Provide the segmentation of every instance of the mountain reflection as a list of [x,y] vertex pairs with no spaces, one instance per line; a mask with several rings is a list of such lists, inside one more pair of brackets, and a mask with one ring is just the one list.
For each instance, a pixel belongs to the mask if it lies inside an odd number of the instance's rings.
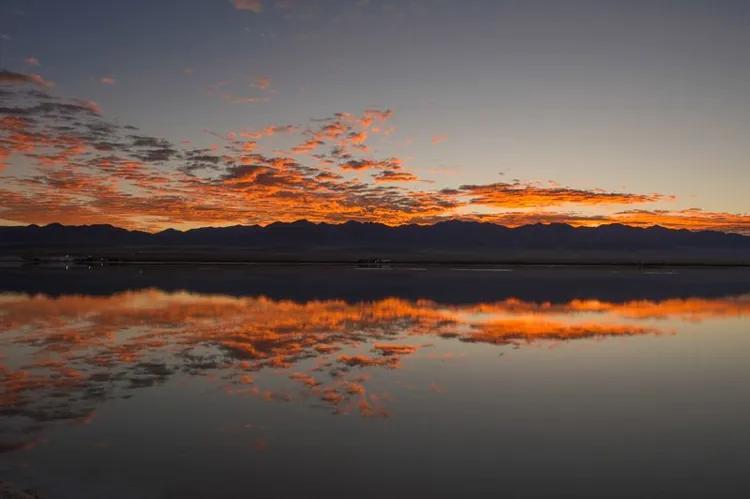
[[[409,357],[421,355],[437,337],[453,341],[502,345],[589,338],[671,333],[680,321],[697,321],[750,315],[750,294],[732,297],[626,301],[572,300],[564,303],[532,302],[512,298],[490,303],[447,305],[432,301],[394,298],[357,302],[330,300],[300,302],[259,297],[239,297],[146,289],[103,296],[0,293],[0,416],[14,434],[34,433],[41,423],[56,420],[85,419],[92,414],[98,401],[114,397],[128,397],[130,390],[154,385],[177,375],[211,375],[230,395],[250,395],[270,400],[315,402],[337,413],[356,413],[366,416],[386,416],[387,394],[368,393],[367,381],[376,369],[396,369]],[[260,373],[287,377],[294,389],[279,391],[261,386]],[[12,450],[26,443],[6,442],[0,449]]]

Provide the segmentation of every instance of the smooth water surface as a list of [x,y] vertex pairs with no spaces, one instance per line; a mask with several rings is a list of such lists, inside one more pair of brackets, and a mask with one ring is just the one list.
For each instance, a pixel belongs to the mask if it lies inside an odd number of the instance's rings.
[[750,497],[750,445],[750,270],[516,267],[359,269],[342,267],[148,266],[112,268],[0,268],[0,478],[49,498],[338,497]]

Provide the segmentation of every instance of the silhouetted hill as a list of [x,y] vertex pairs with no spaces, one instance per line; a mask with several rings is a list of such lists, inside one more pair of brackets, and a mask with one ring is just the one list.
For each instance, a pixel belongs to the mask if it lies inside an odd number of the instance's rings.
[[657,226],[640,228],[617,224],[604,225],[594,228],[573,227],[565,224],[537,224],[511,228],[488,223],[449,221],[427,226],[407,225],[392,227],[375,223],[314,224],[306,220],[290,223],[274,223],[264,227],[254,225],[216,228],[210,227],[181,231],[170,229],[155,233],[128,230],[108,225],[66,226],[58,224],[0,227],[0,252],[6,255],[90,254],[128,259],[159,256],[164,259],[183,257],[196,258],[282,260],[328,260],[376,257],[399,258],[404,260],[525,261],[565,262],[648,261],[711,263],[715,262],[750,263],[750,236],[708,231],[672,230]]

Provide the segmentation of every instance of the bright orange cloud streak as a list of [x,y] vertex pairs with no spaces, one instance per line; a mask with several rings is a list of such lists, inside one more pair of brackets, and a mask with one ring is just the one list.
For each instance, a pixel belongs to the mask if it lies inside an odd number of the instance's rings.
[[634,204],[659,201],[668,197],[658,194],[652,194],[648,195],[576,189],[561,187],[546,187],[532,184],[510,183],[495,183],[487,185],[465,185],[456,190],[448,189],[442,191],[447,194],[463,196],[471,196],[470,204],[494,206],[504,208],[533,208],[541,206],[552,206],[566,204],[602,205]]

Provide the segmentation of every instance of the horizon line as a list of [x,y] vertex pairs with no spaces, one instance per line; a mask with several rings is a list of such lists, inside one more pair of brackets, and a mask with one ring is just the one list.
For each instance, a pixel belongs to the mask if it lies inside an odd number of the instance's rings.
[[276,225],[310,224],[316,226],[339,226],[354,224],[386,227],[392,229],[407,227],[432,227],[443,224],[450,223],[489,225],[511,230],[522,229],[527,227],[542,226],[548,227],[563,226],[573,229],[595,229],[614,226],[640,230],[661,229],[678,232],[683,231],[694,233],[707,232],[750,237],[750,234],[712,229],[705,229],[673,228],[658,224],[654,224],[646,226],[628,224],[617,222],[610,222],[592,226],[582,225],[575,225],[564,222],[537,222],[518,225],[506,225],[494,222],[488,221],[453,219],[444,220],[428,223],[419,223],[415,222],[392,225],[381,222],[350,220],[342,222],[315,222],[303,218],[292,221],[276,221],[265,224],[240,224],[216,226],[209,225],[184,229],[169,227],[160,230],[152,231],[141,229],[131,229],[109,223],[81,224],[66,224],[58,222],[52,222],[45,224],[34,223],[23,225],[0,225],[0,229],[7,228],[44,228],[54,226],[59,226],[68,228],[109,227],[127,231],[144,233],[154,235],[166,232],[176,232],[185,233],[195,230],[212,229],[247,228],[266,228]]

